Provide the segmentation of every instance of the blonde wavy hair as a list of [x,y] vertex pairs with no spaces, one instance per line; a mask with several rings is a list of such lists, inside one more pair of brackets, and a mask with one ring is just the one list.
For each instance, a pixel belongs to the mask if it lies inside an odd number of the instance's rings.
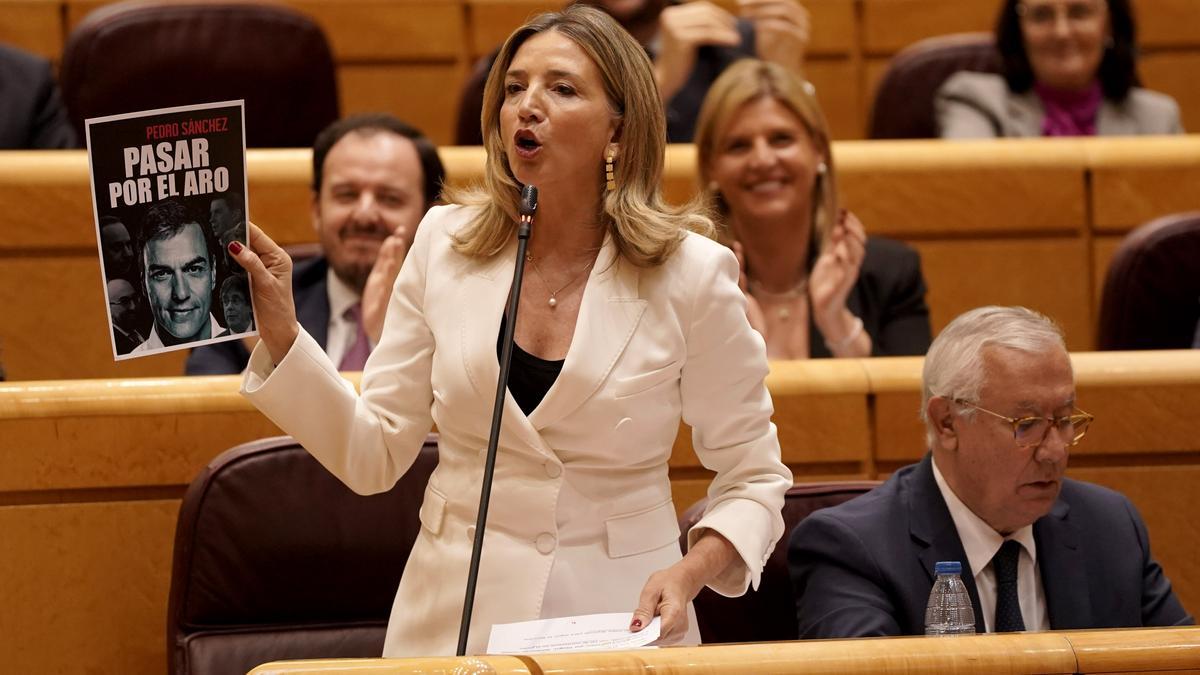
[[516,220],[521,186],[511,171],[500,132],[499,113],[505,97],[505,75],[517,51],[531,36],[554,30],[578,45],[599,68],[613,116],[620,121],[618,134],[619,152],[615,162],[615,190],[605,191],[603,162],[597,157],[596,179],[601,185],[602,203],[597,205],[599,223],[611,234],[620,254],[635,265],[646,267],[661,264],[675,251],[687,229],[712,237],[716,228],[696,202],[679,208],[668,205],[660,194],[666,137],[664,114],[649,59],[641,46],[607,14],[587,5],[570,5],[561,12],[541,14],[516,30],[504,43],[492,67],[485,86],[481,122],[487,158],[482,186],[447,190],[450,201],[480,207],[480,213],[455,237],[454,250],[471,257],[489,257],[501,251],[516,231]]
[[816,252],[823,247],[836,221],[838,210],[836,180],[828,127],[811,84],[781,65],[755,59],[742,59],[729,66],[713,84],[705,98],[698,118],[695,142],[697,150],[699,187],[703,199],[719,217],[723,238],[730,238],[727,206],[712,185],[710,168],[732,117],[746,104],[765,98],[776,100],[796,115],[807,131],[817,151],[822,155],[827,170],[816,175],[811,195],[812,237]]

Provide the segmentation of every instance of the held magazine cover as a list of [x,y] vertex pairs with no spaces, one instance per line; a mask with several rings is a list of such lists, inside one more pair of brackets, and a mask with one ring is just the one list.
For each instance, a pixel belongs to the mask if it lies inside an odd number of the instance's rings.
[[247,275],[227,253],[227,245],[233,240],[248,243],[243,100],[122,114],[86,120],[86,135],[100,263],[107,301],[114,359],[128,359],[256,335]]

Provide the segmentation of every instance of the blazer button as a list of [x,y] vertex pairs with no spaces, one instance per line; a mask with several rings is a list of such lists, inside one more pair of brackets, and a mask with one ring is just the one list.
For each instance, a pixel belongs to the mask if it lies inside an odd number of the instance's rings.
[[562,474],[562,468],[560,464],[551,460],[547,460],[544,464],[545,471],[549,478],[556,479]]
[[473,524],[466,529],[467,540],[473,541],[475,536],[476,528]]
[[556,539],[554,535],[550,533],[543,533],[538,535],[535,541],[535,544],[538,551],[543,554],[549,554],[556,548]]

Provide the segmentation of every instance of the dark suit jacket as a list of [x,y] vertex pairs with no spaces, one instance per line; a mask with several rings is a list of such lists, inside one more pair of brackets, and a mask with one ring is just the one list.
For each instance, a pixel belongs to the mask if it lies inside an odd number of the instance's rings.
[[[974,577],[957,531],[933,476],[930,454],[919,463],[901,469],[880,487],[852,501],[811,514],[793,531],[789,543],[789,567],[797,596],[797,614],[801,636],[819,638],[924,634],[924,610],[934,581],[933,568],[936,561],[962,561],[964,580],[976,611],[976,631],[985,631]],[[1120,493],[1092,484],[1067,479],[1051,512],[1034,523],[1034,539],[1052,629],[1080,629],[1194,624],[1173,593],[1169,582],[1151,553],[1145,526],[1132,504]]]
[[32,54],[0,44],[0,149],[54,149],[79,147],[79,142],[69,120],[48,61]]
[[[327,289],[327,262],[324,256],[298,262],[293,269],[292,289],[299,324],[325,349],[327,341],[328,325],[331,311]],[[240,339],[192,349],[186,362],[185,371],[186,375],[207,375],[236,374],[243,371],[249,359],[249,353]]]
[[[884,238],[870,237],[867,241],[865,253],[858,280],[847,298],[847,309],[863,320],[865,330],[872,338],[872,356],[925,355],[931,341],[929,311],[925,300],[926,288],[917,251],[902,243]],[[828,358],[832,356],[825,344],[810,312],[810,357],[815,358]]]

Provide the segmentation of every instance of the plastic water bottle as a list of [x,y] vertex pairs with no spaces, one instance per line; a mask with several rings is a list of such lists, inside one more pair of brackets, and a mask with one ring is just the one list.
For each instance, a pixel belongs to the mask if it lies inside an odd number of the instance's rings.
[[936,578],[928,600],[925,617],[925,635],[951,635],[975,633],[975,617],[970,597],[961,578],[962,566],[960,562],[949,561],[935,563]]

